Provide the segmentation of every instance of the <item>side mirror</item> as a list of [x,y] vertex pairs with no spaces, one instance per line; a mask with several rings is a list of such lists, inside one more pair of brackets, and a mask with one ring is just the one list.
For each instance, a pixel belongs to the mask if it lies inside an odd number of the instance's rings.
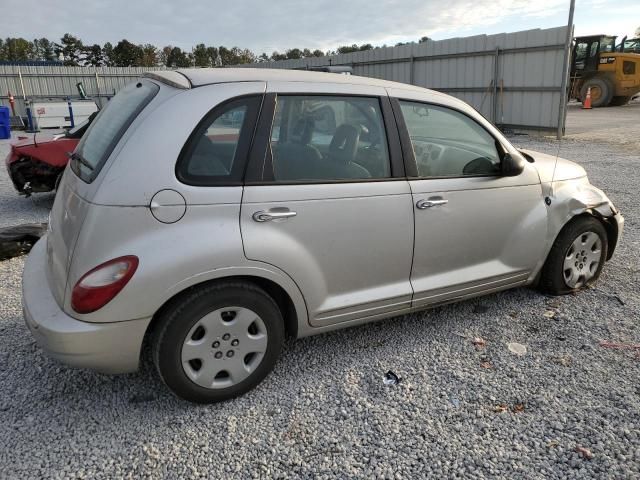
[[525,161],[521,156],[514,157],[509,153],[505,153],[502,159],[501,165],[502,167],[502,176],[516,176],[520,175],[523,171],[525,167]]

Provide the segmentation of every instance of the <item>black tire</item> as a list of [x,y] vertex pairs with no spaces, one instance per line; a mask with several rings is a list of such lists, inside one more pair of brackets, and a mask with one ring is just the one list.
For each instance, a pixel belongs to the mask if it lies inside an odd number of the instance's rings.
[[[542,269],[539,286],[545,292],[555,295],[563,295],[577,291],[595,282],[598,278],[601,272],[607,257],[608,247],[606,230],[600,221],[593,217],[582,216],[571,221],[565,225],[557,237],[551,249]],[[599,264],[593,277],[583,285],[577,288],[572,288],[566,284],[563,271],[565,258],[572,244],[579,236],[588,232],[592,232],[597,234],[601,241],[602,245]]]
[[631,96],[614,96],[611,101],[609,105],[612,106],[621,106],[625,105],[631,100]]
[[584,103],[589,88],[593,89],[597,88],[601,91],[600,97],[594,98],[592,91],[592,107],[596,108],[599,107],[603,107],[609,105],[613,96],[613,87],[607,79],[603,78],[592,78],[585,81],[582,86],[580,91],[582,102]]
[[[249,391],[260,383],[272,370],[279,356],[284,338],[284,322],[280,311],[274,300],[265,292],[251,283],[239,282],[206,285],[191,292],[179,299],[163,313],[155,330],[152,340],[153,359],[160,377],[173,393],[182,398],[197,403],[212,403],[228,400]],[[249,309],[259,315],[267,329],[267,347],[262,359],[254,371],[242,381],[229,387],[213,389],[200,386],[188,377],[182,365],[181,354],[184,341],[194,325],[208,313],[229,306],[235,306]]]

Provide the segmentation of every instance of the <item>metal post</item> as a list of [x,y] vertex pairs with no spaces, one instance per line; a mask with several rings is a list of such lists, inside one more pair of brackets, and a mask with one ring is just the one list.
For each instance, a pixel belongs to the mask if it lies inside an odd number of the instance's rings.
[[565,49],[563,63],[560,102],[558,116],[557,139],[560,140],[564,134],[567,110],[568,95],[567,88],[569,73],[569,61],[571,50],[571,44],[573,36],[573,21],[575,6],[575,0],[570,0],[570,5],[565,44]]
[[414,85],[414,58],[413,54],[411,54],[410,59],[410,74],[409,83],[412,85]]
[[494,59],[494,71],[493,88],[492,107],[491,114],[492,121],[495,125],[497,118],[498,100],[497,96],[498,90],[499,66],[499,58],[500,52],[499,47],[496,47]]
[[22,76],[20,67],[18,67],[18,74],[20,82],[22,92],[23,100],[24,101],[26,102],[26,95]]
[[31,106],[31,102],[25,104],[26,106],[26,111],[28,123],[29,133],[32,133],[36,131],[34,127],[33,116],[32,117]]
[[70,127],[73,128],[74,128],[75,124],[74,122],[74,118],[72,104],[70,97],[67,97],[67,101],[69,113],[70,121]]
[[102,107],[102,100],[100,94],[99,78],[97,69],[96,67],[95,72],[96,88],[97,92],[97,96],[98,108],[101,109]]

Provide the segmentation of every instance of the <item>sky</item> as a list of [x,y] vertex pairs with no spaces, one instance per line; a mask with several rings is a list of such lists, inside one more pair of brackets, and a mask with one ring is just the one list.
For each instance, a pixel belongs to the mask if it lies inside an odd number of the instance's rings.
[[[12,0],[0,12],[0,36],[59,39],[66,32],[78,36],[86,44],[111,42],[115,44],[123,38],[135,43],[151,43],[159,47],[171,45],[189,50],[197,43],[218,46],[249,48],[256,53],[282,51],[288,48],[333,49],[340,45],[368,43],[379,45],[416,40],[425,35],[435,40],[567,25],[569,0],[385,0],[233,0],[192,0],[181,2],[173,0],[85,0],[72,7],[70,2],[44,2],[40,0]],[[603,33],[621,36],[632,35],[640,25],[640,0],[577,0],[575,22],[577,35]]]

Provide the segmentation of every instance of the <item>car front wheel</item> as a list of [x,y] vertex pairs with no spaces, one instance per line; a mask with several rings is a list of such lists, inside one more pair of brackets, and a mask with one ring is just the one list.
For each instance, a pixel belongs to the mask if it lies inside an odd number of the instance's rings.
[[160,319],[153,343],[154,362],[164,383],[178,396],[197,403],[211,403],[230,399],[252,389],[264,379],[273,368],[279,355],[284,337],[284,323],[278,306],[268,294],[250,283],[236,282],[204,286],[193,291],[183,297],[165,311]]
[[556,239],[547,258],[541,274],[540,285],[543,290],[554,295],[565,294],[576,291],[589,285],[596,281],[600,274],[607,257],[608,246],[606,232],[601,222],[592,217],[581,217],[572,221],[565,226]]

